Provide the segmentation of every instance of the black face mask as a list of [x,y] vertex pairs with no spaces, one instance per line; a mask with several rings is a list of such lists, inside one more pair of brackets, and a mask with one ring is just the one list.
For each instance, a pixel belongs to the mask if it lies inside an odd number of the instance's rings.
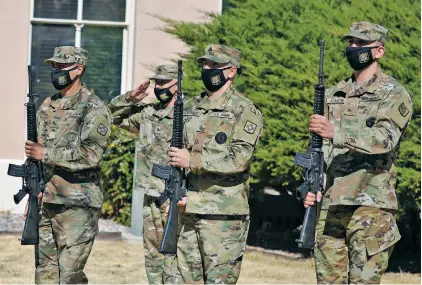
[[69,72],[78,68],[78,66],[68,70],[59,70],[53,69],[51,72],[51,79],[54,86],[57,90],[61,90],[64,89],[70,85],[75,81],[78,76],[77,76],[72,80],[70,76]]
[[349,63],[352,68],[353,69],[358,71],[363,69],[367,67],[374,62],[374,58],[373,58],[371,50],[374,48],[378,48],[380,46],[375,46],[373,47],[347,47],[345,53],[346,56]]
[[175,95],[170,92],[170,88],[177,84],[177,82],[171,86],[167,88],[159,88],[155,87],[154,90],[155,95],[158,100],[162,103],[168,103],[173,97]]
[[231,68],[231,66],[223,69],[202,69],[202,73],[201,74],[202,80],[207,90],[211,92],[217,91],[219,89],[226,83],[228,79],[224,76],[223,70],[225,70]]

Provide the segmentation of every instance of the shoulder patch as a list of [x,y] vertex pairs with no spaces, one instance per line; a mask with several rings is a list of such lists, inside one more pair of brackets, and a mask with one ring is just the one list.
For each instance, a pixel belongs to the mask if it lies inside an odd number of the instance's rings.
[[97,129],[97,131],[100,135],[105,136],[107,133],[108,129],[104,124],[100,124]]
[[409,110],[404,103],[401,103],[401,104],[398,109],[400,113],[403,117],[406,117],[408,115],[409,111]]
[[250,121],[247,121],[244,126],[244,131],[250,134],[253,134],[255,131],[257,127],[258,126],[254,123]]

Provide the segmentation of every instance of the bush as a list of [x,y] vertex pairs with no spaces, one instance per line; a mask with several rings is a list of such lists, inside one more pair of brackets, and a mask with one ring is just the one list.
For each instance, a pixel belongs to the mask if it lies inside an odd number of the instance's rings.
[[102,179],[101,180],[104,196],[104,202],[101,211],[101,216],[105,218],[112,218],[123,225],[130,226],[131,203],[132,195],[132,189],[134,161],[135,141],[136,136],[131,133],[113,126],[111,135],[107,149],[103,157],[101,164]]

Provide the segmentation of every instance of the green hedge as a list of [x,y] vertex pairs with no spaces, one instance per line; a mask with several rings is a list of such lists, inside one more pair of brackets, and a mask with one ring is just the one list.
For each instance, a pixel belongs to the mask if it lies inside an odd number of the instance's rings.
[[112,218],[123,225],[130,226],[131,203],[132,195],[133,171],[134,162],[135,140],[136,136],[131,133],[113,126],[112,128],[112,132],[106,152],[101,163],[102,177],[101,181],[104,192],[104,202],[102,206],[101,213],[102,217],[107,218]]

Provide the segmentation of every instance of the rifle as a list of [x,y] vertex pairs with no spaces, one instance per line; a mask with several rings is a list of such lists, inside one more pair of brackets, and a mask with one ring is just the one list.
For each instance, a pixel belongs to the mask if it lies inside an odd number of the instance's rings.
[[[184,169],[173,166],[162,166],[154,163],[152,170],[152,175],[165,180],[165,188],[161,196],[157,198],[156,203],[157,207],[159,207],[168,199],[170,199],[169,215],[168,215],[159,251],[164,254],[176,254],[177,250],[178,217],[178,208],[177,204],[182,197],[186,195],[186,182]],[[172,134],[171,147],[176,147],[180,149],[183,147],[183,97],[181,84],[183,75],[182,68],[182,61],[178,60],[178,94],[174,104],[173,129]]]
[[[304,182],[296,191],[297,198],[300,200],[306,197],[307,191],[317,195],[318,191],[322,192],[324,181],[324,159],[322,150],[323,138],[313,132],[311,135],[311,144],[308,148],[306,153],[296,153],[294,164],[303,168],[304,172]],[[315,231],[317,219],[317,213],[318,203],[315,202],[314,206],[309,206],[306,210],[302,227],[299,239],[296,240],[299,248],[303,248],[312,249],[315,241]],[[318,78],[318,82],[315,86],[315,93],[313,114],[324,115],[325,79],[326,81],[327,76],[323,74],[324,48],[324,40],[319,40],[320,53],[320,57]]]
[[[28,193],[28,210],[22,235],[21,241],[21,245],[35,245],[35,262],[37,267],[39,263],[38,256],[39,232],[39,223],[40,219],[39,215],[38,194],[44,191],[45,185],[43,176],[42,163],[28,157],[23,165],[9,164],[7,175],[22,178],[22,188],[13,196],[15,204],[18,204]],[[29,85],[28,102],[25,104],[27,108],[27,139],[34,142],[38,142],[37,136],[36,119],[35,97],[39,96],[32,93],[32,76],[33,71],[32,66],[28,65],[28,75]]]

